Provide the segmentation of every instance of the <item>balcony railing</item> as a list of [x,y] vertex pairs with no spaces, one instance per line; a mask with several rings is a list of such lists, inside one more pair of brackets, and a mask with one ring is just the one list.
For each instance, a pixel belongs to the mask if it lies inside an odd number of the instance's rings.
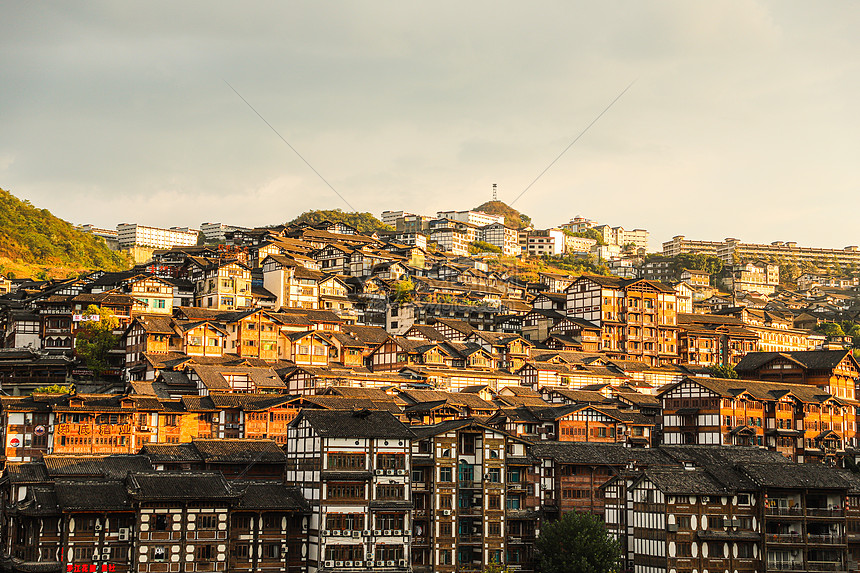
[[768,543],[789,543],[800,544],[804,543],[803,536],[798,533],[784,533],[782,534],[766,534],[766,539]]
[[807,561],[808,568],[807,566],[808,571],[846,571],[846,565],[840,562],[823,561]]
[[844,516],[844,509],[840,508],[807,508],[806,512],[807,516],[816,517],[840,517]]
[[765,511],[766,515],[781,516],[802,516],[803,514],[802,508],[798,507],[767,507]]
[[804,566],[802,561],[781,561],[777,562],[768,562],[767,567],[769,571],[799,571],[804,570]]
[[843,544],[845,540],[844,536],[837,534],[808,534],[808,543],[813,544]]

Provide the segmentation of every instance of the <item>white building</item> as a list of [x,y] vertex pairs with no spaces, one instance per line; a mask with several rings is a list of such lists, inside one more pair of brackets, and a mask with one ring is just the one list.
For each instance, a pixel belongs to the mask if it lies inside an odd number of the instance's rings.
[[592,249],[597,242],[595,239],[581,237],[568,235],[564,235],[565,243],[565,251],[571,253],[590,253]]
[[478,236],[480,240],[502,249],[502,255],[515,256],[520,255],[519,238],[518,230],[506,226],[502,223],[495,223],[480,227]]
[[440,250],[458,255],[465,256],[469,256],[469,245],[471,242],[466,234],[458,231],[452,228],[441,228],[431,231],[430,240],[435,243]]
[[217,241],[222,243],[225,239],[225,232],[243,229],[240,227],[232,226],[221,223],[215,223],[205,222],[201,224],[200,230],[204,235],[207,242],[212,242]]
[[400,210],[401,211],[393,211],[387,210],[381,213],[381,219],[383,223],[390,226],[395,227],[397,220],[409,216],[414,217],[418,217],[418,215]]
[[128,248],[138,246],[160,249],[167,249],[177,246],[192,246],[197,244],[198,234],[197,230],[183,230],[176,228],[166,229],[133,224],[122,223],[117,226],[118,243],[120,248]]
[[480,227],[495,223],[499,223],[504,224],[506,218],[502,215],[495,215],[474,211],[448,211],[437,213],[437,218],[443,218],[472,224]]
[[565,240],[566,236],[562,230],[553,227],[552,229],[532,231],[528,236],[527,243],[527,254],[532,255],[540,256],[543,255],[559,255],[565,252]]

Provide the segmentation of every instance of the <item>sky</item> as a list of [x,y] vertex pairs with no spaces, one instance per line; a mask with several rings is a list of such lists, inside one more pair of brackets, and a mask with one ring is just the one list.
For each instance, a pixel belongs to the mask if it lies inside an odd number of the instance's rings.
[[839,248],[860,243],[855,217],[860,199],[860,1],[615,1],[363,1],[127,2],[5,2],[0,27],[0,186],[71,222],[111,228],[124,221],[157,226],[198,226],[202,221],[251,226],[284,223],[306,210],[339,208],[379,214],[386,209],[426,214],[473,208],[491,198],[494,182],[500,199],[531,216],[539,229],[561,224],[578,215],[616,226],[649,229],[652,250],[676,234],[714,241],[734,236],[748,242],[795,241],[800,245]]

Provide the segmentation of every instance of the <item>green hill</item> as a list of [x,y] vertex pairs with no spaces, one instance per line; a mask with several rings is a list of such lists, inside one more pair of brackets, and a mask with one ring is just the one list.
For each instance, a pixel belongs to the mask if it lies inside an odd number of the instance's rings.
[[505,224],[510,227],[521,229],[530,226],[532,223],[530,217],[514,209],[501,201],[488,201],[473,209],[475,211],[481,211],[489,214],[505,216]]
[[371,234],[378,231],[393,231],[393,228],[383,223],[370,213],[349,212],[345,212],[339,209],[333,210],[314,210],[305,212],[286,224],[306,223],[312,225],[320,223],[324,221],[341,222],[356,228],[359,233],[370,235]]
[[86,271],[99,269],[109,271],[123,270],[130,266],[124,254],[110,250],[101,238],[77,230],[69,223],[52,215],[48,210],[35,208],[29,201],[22,201],[7,191],[0,189],[0,273],[13,274],[19,277],[27,275],[57,278]]

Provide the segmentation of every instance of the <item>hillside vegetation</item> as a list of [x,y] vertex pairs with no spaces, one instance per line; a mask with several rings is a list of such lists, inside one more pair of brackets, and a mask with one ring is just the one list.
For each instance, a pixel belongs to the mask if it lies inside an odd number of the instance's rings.
[[487,201],[473,210],[477,211],[481,211],[489,214],[505,216],[505,223],[507,226],[519,229],[526,228],[532,224],[530,217],[514,209],[501,201]]
[[110,250],[101,238],[77,230],[69,223],[52,215],[48,210],[35,208],[29,201],[19,199],[6,190],[0,189],[0,273],[17,277],[29,276],[41,278],[63,278],[70,275],[97,269],[112,271],[123,270],[130,266],[124,254]]
[[313,225],[326,221],[337,222],[341,222],[356,228],[359,233],[369,235],[378,231],[394,231],[392,227],[383,223],[370,213],[346,212],[339,209],[333,210],[314,210],[305,212],[286,224],[287,225],[299,223],[305,223]]

